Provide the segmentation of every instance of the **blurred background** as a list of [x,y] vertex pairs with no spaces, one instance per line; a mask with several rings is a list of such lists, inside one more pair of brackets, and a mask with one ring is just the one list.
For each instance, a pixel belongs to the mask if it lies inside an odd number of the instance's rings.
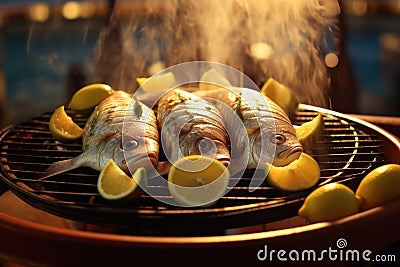
[[[96,45],[101,31],[108,23],[115,2],[106,0],[86,1],[12,1],[0,0],[0,128],[24,121],[68,102],[70,95],[80,87],[93,81],[92,77]],[[340,36],[341,42],[330,41],[323,51],[326,64],[332,77],[332,87],[329,93],[338,100],[331,107],[342,112],[395,116],[400,116],[400,0],[347,0],[340,2],[340,17],[338,23],[340,30],[336,34]],[[158,3],[168,1],[144,0],[119,1],[117,13],[122,17],[127,16],[139,19],[143,16],[151,15],[155,19],[163,13]]]

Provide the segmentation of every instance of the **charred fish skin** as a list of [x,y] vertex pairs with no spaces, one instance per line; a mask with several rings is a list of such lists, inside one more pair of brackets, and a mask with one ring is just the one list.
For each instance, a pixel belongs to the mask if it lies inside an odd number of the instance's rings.
[[230,153],[229,148],[230,140],[225,128],[222,117],[218,109],[205,100],[181,89],[175,89],[165,94],[158,102],[157,118],[159,127],[161,131],[161,139],[163,143],[164,152],[172,163],[182,157],[192,155],[204,155],[212,157],[228,165],[230,161]]
[[53,163],[45,172],[41,177],[42,179],[80,167],[84,166],[100,171],[109,159],[113,159],[116,164],[123,170],[127,172],[141,167],[150,168],[157,165],[158,161],[159,147],[159,140],[157,122],[153,110],[136,100],[129,94],[123,91],[117,91],[107,98],[98,105],[92,113],[84,127],[82,142],[82,147],[83,153],[74,158]]
[[[211,90],[194,92],[200,97],[212,98],[223,103],[228,106],[230,106],[241,119],[246,129],[249,141],[250,153],[247,168],[252,169],[257,168],[258,164],[266,161],[271,162],[276,166],[284,166],[288,164],[299,157],[302,151],[302,147],[298,139],[294,128],[287,114],[275,103],[267,97],[255,90],[244,88],[221,88]],[[240,146],[241,142],[239,133],[232,137],[232,143]],[[226,124],[232,129],[238,128],[237,125],[232,125],[233,120],[224,116]]]

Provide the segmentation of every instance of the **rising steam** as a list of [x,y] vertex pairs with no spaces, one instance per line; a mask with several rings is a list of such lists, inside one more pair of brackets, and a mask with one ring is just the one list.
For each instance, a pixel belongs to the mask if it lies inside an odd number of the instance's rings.
[[106,82],[119,89],[135,89],[134,79],[139,76],[150,76],[148,67],[155,62],[162,61],[166,67],[179,63],[196,60],[213,61],[229,65],[242,71],[253,79],[258,85],[262,85],[270,76],[291,88],[299,97],[302,102],[323,106],[327,104],[326,92],[329,85],[329,79],[320,48],[323,43],[324,31],[333,24],[334,19],[328,9],[331,0],[171,0],[167,1],[151,1],[157,5],[164,4],[161,19],[147,18],[137,21],[133,13],[131,19],[123,20],[114,14],[108,27],[105,28],[99,40],[94,72],[96,80]]

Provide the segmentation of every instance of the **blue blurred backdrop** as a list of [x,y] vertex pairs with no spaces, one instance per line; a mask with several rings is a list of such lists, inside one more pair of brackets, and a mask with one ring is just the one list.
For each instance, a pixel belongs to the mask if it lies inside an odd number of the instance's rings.
[[[64,13],[66,5],[77,2],[65,1],[44,1],[36,2],[33,10],[33,1],[10,1],[0,0],[0,91],[1,127],[23,121],[66,103],[68,99],[67,79],[71,71],[77,70],[86,76],[87,81],[90,81],[91,67],[93,63],[94,50],[101,29],[107,20],[108,1],[79,1],[87,5],[79,7],[87,12],[74,17],[73,10],[68,14]],[[357,113],[400,116],[400,1],[390,1],[390,5],[382,5],[382,1],[355,1],[345,1],[343,8],[346,31],[345,43],[358,86],[358,97],[352,112]],[[50,7],[44,3],[51,3]]]

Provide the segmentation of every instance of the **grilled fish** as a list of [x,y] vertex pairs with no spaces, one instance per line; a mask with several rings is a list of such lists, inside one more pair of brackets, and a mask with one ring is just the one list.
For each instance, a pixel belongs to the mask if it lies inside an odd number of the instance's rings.
[[[247,132],[249,143],[249,155],[247,168],[252,169],[257,168],[258,164],[262,164],[269,162],[276,166],[285,166],[298,158],[303,150],[301,145],[296,135],[295,130],[290,120],[285,112],[274,102],[257,91],[244,88],[231,88],[230,90],[223,88],[207,90],[193,92],[198,96],[216,100],[213,104],[221,111],[219,102],[231,107],[242,120]],[[241,134],[237,133],[232,136],[232,143],[240,147],[243,143]],[[233,120],[229,119],[229,114],[223,114],[226,125],[232,129],[239,129],[238,125],[232,125]]]
[[168,159],[172,163],[184,156],[193,155],[202,155],[209,156],[218,160],[227,165],[230,163],[229,137],[226,131],[223,123],[223,119],[219,111],[207,101],[188,92],[179,89],[175,89],[165,94],[158,102],[157,118],[159,127],[161,131],[161,138],[164,152]]
[[85,166],[100,171],[111,157],[119,167],[126,172],[142,167],[149,169],[153,166],[157,166],[159,150],[159,139],[157,123],[154,112],[149,108],[137,100],[133,99],[131,95],[123,91],[117,91],[107,98],[98,105],[90,116],[84,128],[82,143],[82,147],[83,153],[74,158],[56,162],[51,165],[44,173],[41,178],[45,178],[77,168]]

